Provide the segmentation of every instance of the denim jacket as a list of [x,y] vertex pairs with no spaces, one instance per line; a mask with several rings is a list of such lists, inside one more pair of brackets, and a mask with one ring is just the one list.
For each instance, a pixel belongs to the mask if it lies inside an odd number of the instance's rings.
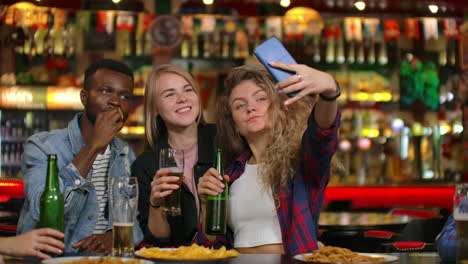
[[[82,148],[84,144],[80,129],[79,123],[82,113],[78,113],[69,124],[67,128],[39,133],[32,136],[25,142],[22,165],[25,199],[18,225],[18,233],[24,233],[34,229],[38,225],[40,212],[40,198],[44,189],[47,172],[47,154],[57,154],[60,188],[64,198],[65,246],[65,252],[75,252],[79,250],[70,247],[75,243],[93,234],[94,229],[99,213],[99,205],[94,186],[91,181],[92,167],[86,178],[82,177],[72,161]],[[111,154],[108,177],[124,177],[130,175],[130,166],[135,159],[135,155],[129,146],[124,142],[115,136],[110,145]],[[143,238],[142,232],[137,221],[134,222],[134,242],[136,246]],[[112,218],[107,209],[109,219],[107,230],[112,230]]]

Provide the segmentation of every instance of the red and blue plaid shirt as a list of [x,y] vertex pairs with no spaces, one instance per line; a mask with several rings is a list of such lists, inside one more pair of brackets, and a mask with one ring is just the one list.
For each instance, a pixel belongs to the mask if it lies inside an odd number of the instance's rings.
[[[330,162],[332,157],[336,150],[338,137],[337,134],[340,122],[340,111],[338,111],[333,125],[328,130],[322,130],[316,125],[313,114],[309,115],[308,126],[302,138],[300,157],[296,170],[295,175],[287,184],[275,192],[277,196],[275,200],[278,218],[281,229],[284,250],[286,254],[293,255],[302,253],[311,252],[317,248],[318,221],[323,199],[324,191],[329,180]],[[214,242],[209,241],[203,232],[200,225],[196,243],[207,246],[213,246],[217,248],[223,245],[229,248],[233,248],[233,234],[230,229],[225,236],[218,236]],[[253,156],[249,149],[241,155],[233,164],[226,169],[225,173],[230,176],[230,185],[243,174],[246,162]]]

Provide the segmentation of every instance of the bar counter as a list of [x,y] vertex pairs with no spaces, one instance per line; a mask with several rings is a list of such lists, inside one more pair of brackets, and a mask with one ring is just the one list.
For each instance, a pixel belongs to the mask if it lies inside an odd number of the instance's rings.
[[352,209],[371,209],[381,208],[381,209],[397,207],[435,207],[447,210],[450,213],[453,209],[453,197],[455,189],[453,184],[424,184],[418,185],[386,185],[364,186],[328,186],[325,190],[323,208],[327,208],[328,204],[333,201],[352,201]]
[[[307,263],[286,256],[270,254],[246,254],[238,256],[240,257],[221,260],[205,261],[176,261],[172,260],[170,261],[156,260],[152,262],[156,263],[167,264],[182,263],[186,264],[195,263],[218,264],[216,263],[231,264],[248,264],[252,263],[259,264],[296,264]],[[391,255],[398,257],[398,261],[391,263],[398,264],[420,264],[418,263],[430,264],[441,263],[438,254],[435,252],[422,252],[420,253],[392,253]],[[24,259],[6,259],[4,264],[27,264],[40,263],[40,260]]]

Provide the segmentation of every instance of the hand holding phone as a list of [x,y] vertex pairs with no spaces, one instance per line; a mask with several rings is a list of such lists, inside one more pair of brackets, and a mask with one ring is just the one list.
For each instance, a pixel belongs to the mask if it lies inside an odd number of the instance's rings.
[[[273,61],[297,64],[295,60],[277,38],[272,37],[255,48],[254,53],[259,60],[273,77],[277,82],[279,82],[287,78],[295,73],[276,68],[269,65],[269,62]],[[295,96],[298,92],[288,94],[289,98]]]

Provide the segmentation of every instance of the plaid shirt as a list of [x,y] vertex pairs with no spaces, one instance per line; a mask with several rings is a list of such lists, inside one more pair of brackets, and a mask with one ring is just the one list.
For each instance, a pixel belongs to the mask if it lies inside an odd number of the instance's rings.
[[[311,252],[317,248],[317,241],[318,221],[323,199],[324,190],[329,180],[330,161],[336,150],[337,142],[338,138],[337,133],[340,122],[340,111],[338,111],[333,125],[328,130],[322,130],[316,125],[313,114],[309,117],[308,126],[302,138],[300,157],[299,161],[294,177],[288,181],[287,185],[274,192],[274,198],[276,206],[278,218],[281,229],[284,250],[286,254],[293,255],[302,253]],[[203,232],[200,224],[197,239],[197,243],[207,246],[213,246],[217,248],[223,245],[229,248],[233,248],[233,234],[230,229],[225,236],[218,236],[214,242],[209,241]],[[230,167],[226,169],[225,173],[230,176],[230,185],[243,174],[246,162],[253,156],[249,149],[241,155]]]
[[436,240],[437,248],[442,261],[447,262],[454,262],[456,259],[457,237],[457,234],[455,226],[455,222],[453,216],[450,216],[444,226],[441,232]]

